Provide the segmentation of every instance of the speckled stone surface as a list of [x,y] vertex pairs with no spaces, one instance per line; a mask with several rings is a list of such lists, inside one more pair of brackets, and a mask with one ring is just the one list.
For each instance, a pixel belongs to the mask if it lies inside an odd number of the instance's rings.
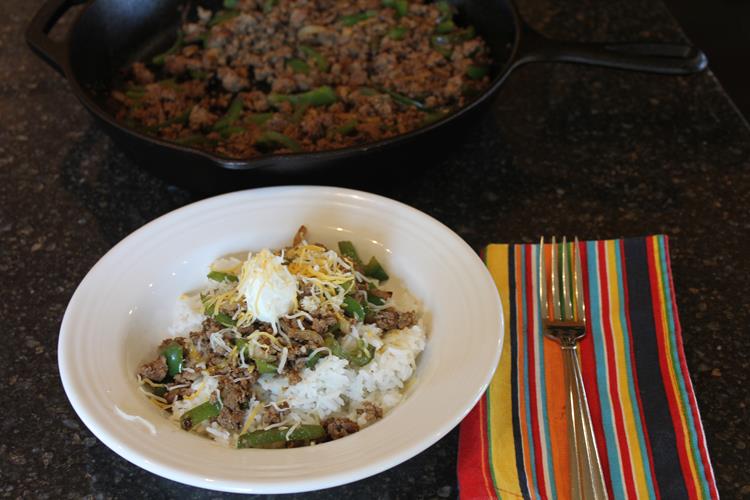
[[[473,123],[459,141],[424,168],[414,168],[423,158],[403,158],[403,167],[413,173],[399,182],[374,185],[362,180],[351,183],[403,201],[443,221],[477,249],[487,243],[533,241],[541,234],[602,238],[668,233],[686,351],[720,490],[725,498],[750,496],[750,374],[747,342],[750,322],[750,259],[746,250],[750,234],[750,132],[710,72],[688,77],[667,77],[561,64],[534,64],[513,73],[490,110]],[[63,80],[30,52],[23,41],[23,30],[40,2],[7,0],[0,29],[0,269],[4,284],[0,318],[5,345],[0,354],[0,496],[31,498],[219,498],[225,495],[176,484],[133,466],[100,443],[80,422],[63,393],[56,362],[56,341],[65,307],[79,281],[101,256],[127,234],[160,215],[195,200],[198,195],[167,184],[130,162],[97,127],[71,94]],[[526,0],[521,10],[530,23],[545,35],[570,40],[679,40],[683,35],[659,1]],[[298,496],[307,498],[439,498],[456,496],[456,429],[431,448],[392,470],[344,487]],[[342,177],[320,182],[343,185]]]

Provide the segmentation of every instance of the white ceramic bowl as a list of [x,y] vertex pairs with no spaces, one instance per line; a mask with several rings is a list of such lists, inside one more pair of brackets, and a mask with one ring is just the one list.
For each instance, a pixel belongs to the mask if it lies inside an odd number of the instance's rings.
[[[462,420],[487,387],[499,359],[503,343],[503,321],[499,298],[491,276],[473,250],[447,227],[416,209],[383,197],[352,190],[321,187],[280,187],[244,191],[215,197],[178,209],[140,228],[111,249],[90,271],[74,294],[63,318],[59,341],[59,366],[65,391],[80,418],[103,443],[129,461],[156,474],[193,486],[233,492],[260,493],[296,492],[331,487],[373,475],[413,457],[440,439]],[[229,449],[177,428],[138,392],[135,374],[139,364],[152,358],[156,344],[165,336],[178,296],[203,284],[209,263],[218,257],[237,252],[288,245],[297,227],[304,223],[309,228],[312,240],[331,245],[342,239],[353,240],[362,256],[376,255],[393,277],[398,277],[424,305],[428,320],[428,345],[418,361],[416,380],[405,399],[383,420],[347,438],[311,447],[283,450]],[[141,417],[154,427],[123,418],[120,412]]]

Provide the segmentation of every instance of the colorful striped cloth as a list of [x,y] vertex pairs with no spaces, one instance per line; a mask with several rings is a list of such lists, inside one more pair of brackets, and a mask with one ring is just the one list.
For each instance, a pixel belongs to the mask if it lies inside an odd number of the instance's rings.
[[[607,487],[612,498],[719,498],[696,403],[684,356],[665,235],[633,239],[580,242],[588,335],[580,343],[580,357],[586,390]],[[561,349],[554,340],[543,337],[537,295],[539,245],[492,245],[486,248],[485,260],[501,294],[506,322],[506,341],[497,370],[486,393],[460,426],[458,465],[459,490],[462,498],[570,498],[570,488],[567,423]]]

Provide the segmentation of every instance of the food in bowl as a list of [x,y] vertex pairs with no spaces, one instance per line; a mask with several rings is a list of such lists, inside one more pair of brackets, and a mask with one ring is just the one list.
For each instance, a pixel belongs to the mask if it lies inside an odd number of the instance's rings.
[[180,312],[168,338],[159,345],[157,357],[138,368],[139,387],[145,396],[185,430],[201,434],[227,446],[241,448],[281,448],[303,446],[342,438],[376,422],[401,401],[415,371],[417,358],[425,347],[426,337],[420,306],[407,290],[386,286],[390,276],[374,256],[365,264],[350,241],[339,242],[338,252],[319,243],[309,244],[305,226],[300,227],[290,247],[249,253],[244,261],[234,257],[217,259],[209,268],[207,285],[199,292],[184,294],[179,301]]
[[454,112],[489,85],[489,50],[472,26],[462,26],[449,2],[416,0],[224,0],[222,9],[214,11],[198,6],[186,11],[175,42],[166,52],[131,65],[122,83],[111,93],[118,121],[149,135],[233,158],[243,159],[271,153],[287,153],[329,150],[377,141],[414,130]]

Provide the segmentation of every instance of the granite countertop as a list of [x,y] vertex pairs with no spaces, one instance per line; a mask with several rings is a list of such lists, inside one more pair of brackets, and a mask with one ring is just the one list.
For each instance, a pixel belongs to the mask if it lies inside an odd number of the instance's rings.
[[[692,375],[720,491],[729,499],[750,495],[750,414],[750,385],[746,342],[750,317],[750,261],[746,251],[750,229],[750,131],[710,71],[688,77],[669,77],[563,64],[533,64],[521,68],[511,76],[490,109],[470,125],[458,142],[425,168],[413,168],[418,159],[403,157],[404,178],[370,189],[409,204],[441,220],[477,249],[490,242],[534,242],[540,234],[576,234],[583,239],[668,233],[688,365]],[[23,41],[23,31],[40,1],[7,0],[0,37],[0,268],[5,284],[0,309],[2,333],[9,342],[0,353],[0,407],[5,408],[0,441],[0,496],[54,498],[218,498],[224,495],[174,483],[133,466],[100,443],[77,418],[63,391],[57,369],[56,342],[65,307],[79,281],[102,255],[127,234],[160,215],[197,199],[201,196],[165,182],[135,165],[104,135],[72,95],[65,81],[32,54]],[[679,28],[659,0],[635,0],[630,2],[525,0],[521,11],[530,24],[548,36],[571,40],[681,40]],[[357,483],[300,497],[450,498],[456,496],[456,429],[432,447],[398,467]]]

